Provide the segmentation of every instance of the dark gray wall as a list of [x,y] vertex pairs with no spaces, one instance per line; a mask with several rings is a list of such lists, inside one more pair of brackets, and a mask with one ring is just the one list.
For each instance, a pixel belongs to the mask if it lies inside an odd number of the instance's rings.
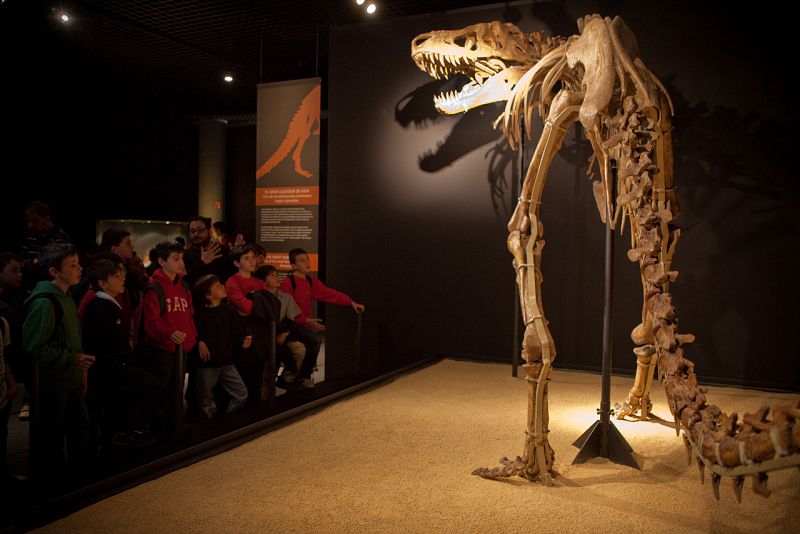
[[[800,382],[792,326],[797,323],[798,259],[797,181],[791,164],[797,108],[791,105],[787,71],[781,56],[789,40],[779,15],[743,15],[685,2],[634,3],[542,2],[531,5],[436,15],[334,30],[331,36],[329,95],[327,199],[327,281],[367,304],[364,328],[364,356],[391,365],[435,354],[458,354],[508,360],[512,351],[514,287],[504,228],[515,199],[516,159],[490,124],[500,111],[495,105],[452,118],[437,117],[430,98],[436,92],[455,88],[419,72],[409,57],[410,40],[419,33],[497,19],[511,20],[527,31],[543,30],[564,35],[576,33],[575,18],[591,12],[622,16],[638,36],[642,58],[667,86],[676,104],[675,131],[676,176],[683,213],[678,222],[685,229],[674,265],[682,273],[672,289],[683,331],[696,333],[698,341],[687,350],[705,380],[797,389]],[[547,244],[544,250],[544,303],[558,347],[557,367],[599,368],[602,324],[603,231],[584,172],[589,150],[581,135],[573,132],[553,165],[541,208]],[[615,314],[615,368],[632,371],[634,364],[628,335],[642,308],[638,269],[625,258],[629,235],[617,239]],[[351,338],[334,332],[352,332],[353,319],[347,311],[329,308],[329,356],[347,367]]]

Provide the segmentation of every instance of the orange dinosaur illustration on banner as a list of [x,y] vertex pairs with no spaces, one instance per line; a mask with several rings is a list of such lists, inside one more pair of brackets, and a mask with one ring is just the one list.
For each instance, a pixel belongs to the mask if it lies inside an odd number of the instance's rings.
[[[303,168],[301,158],[304,145],[311,135],[320,136],[321,87],[318,83],[304,98],[288,126],[286,135],[281,143],[269,158],[256,171],[257,180],[269,173],[281,162],[287,157],[292,148],[296,147],[292,156],[295,172],[305,177],[309,177],[313,175]],[[315,122],[317,127],[312,131]]]

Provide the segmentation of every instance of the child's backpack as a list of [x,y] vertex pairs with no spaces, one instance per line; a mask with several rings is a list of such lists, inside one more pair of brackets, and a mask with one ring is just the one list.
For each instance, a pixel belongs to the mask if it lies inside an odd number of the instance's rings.
[[[64,314],[61,304],[56,296],[50,293],[38,293],[27,300],[23,307],[23,324],[29,313],[29,308],[34,300],[45,299],[50,301],[54,312],[55,322],[55,329],[64,328],[62,319]],[[36,392],[38,388],[39,362],[29,353],[25,352],[23,353],[27,360],[26,364],[29,368],[30,375],[32,378],[31,391],[34,391],[34,396],[39,395]]]
[[[293,295],[296,290],[296,286],[297,286],[295,278],[293,274],[289,274],[288,277],[290,281],[290,283],[292,287],[292,293]],[[313,286],[313,277],[307,273],[306,277],[306,281],[307,280],[310,287]]]
[[27,318],[29,311],[29,307],[34,300],[45,299],[50,301],[54,312],[56,329],[60,325],[62,325],[63,309],[57,297],[51,293],[38,293],[27,300],[24,305],[23,312],[23,318]]

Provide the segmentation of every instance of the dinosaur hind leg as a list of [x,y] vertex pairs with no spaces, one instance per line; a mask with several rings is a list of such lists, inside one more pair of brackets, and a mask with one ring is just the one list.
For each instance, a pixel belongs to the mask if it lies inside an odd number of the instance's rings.
[[528,409],[523,454],[514,460],[500,459],[501,467],[477,469],[472,473],[487,478],[505,478],[518,475],[531,481],[541,479],[549,486],[552,482],[552,471],[554,460],[554,452],[547,438],[549,432],[548,393],[549,372],[556,355],[555,345],[544,314],[541,297],[541,256],[544,245],[542,225],[538,217],[538,209],[549,167],[568,130],[561,125],[572,122],[577,114],[577,106],[551,110],[551,116],[555,118],[546,122],[523,185],[520,199],[509,223],[508,247],[514,258],[513,264],[516,270],[522,313],[526,325],[522,346],[522,355],[526,362],[522,367],[525,372],[528,389]]
[[309,131],[304,130],[297,142],[297,144],[293,154],[294,168],[295,172],[305,177],[311,177],[312,175],[309,171],[305,170],[302,166],[302,152],[305,142],[309,139],[310,135]]

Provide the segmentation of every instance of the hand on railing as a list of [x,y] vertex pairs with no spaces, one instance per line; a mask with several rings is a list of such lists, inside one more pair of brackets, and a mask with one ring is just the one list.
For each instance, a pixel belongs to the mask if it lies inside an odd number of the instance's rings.
[[306,319],[306,328],[314,332],[325,332],[326,328],[321,319],[313,317]]
[[177,344],[181,344],[185,341],[186,337],[186,333],[179,331],[174,331],[170,336],[169,340]]

